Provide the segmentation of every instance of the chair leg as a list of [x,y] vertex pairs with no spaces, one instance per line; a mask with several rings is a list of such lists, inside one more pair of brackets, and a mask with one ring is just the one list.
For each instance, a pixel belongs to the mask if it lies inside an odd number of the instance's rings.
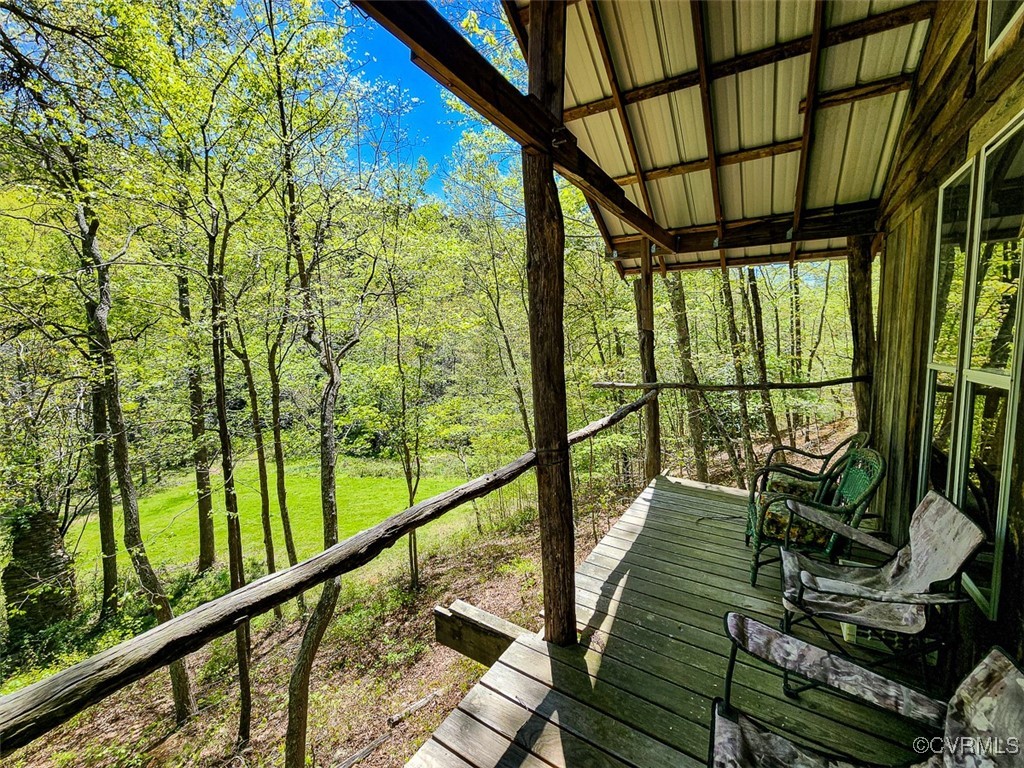
[[784,615],[780,622],[780,631],[788,634],[791,630],[793,617],[793,613],[787,609],[784,610]]

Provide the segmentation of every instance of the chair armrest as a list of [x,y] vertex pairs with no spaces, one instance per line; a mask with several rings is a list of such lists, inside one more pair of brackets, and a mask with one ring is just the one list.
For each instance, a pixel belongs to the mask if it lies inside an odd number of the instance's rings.
[[751,501],[758,490],[762,492],[766,491],[769,478],[773,474],[785,475],[792,478],[803,481],[822,482],[827,478],[827,474],[819,474],[811,472],[805,469],[786,464],[778,464],[759,468],[751,478],[749,485],[749,494]]
[[851,661],[737,613],[728,613],[725,618],[726,631],[735,646],[775,667],[792,673],[888,711],[899,714],[936,729],[942,729],[946,719],[947,705],[913,689],[886,678]]
[[816,454],[801,448],[789,445],[783,446],[775,446],[770,452],[766,461],[766,465],[770,464],[771,458],[774,454],[778,452],[795,453],[805,457],[822,461],[830,457],[834,452],[822,454]]
[[791,514],[795,514],[838,534],[854,541],[868,548],[889,556],[895,555],[898,549],[890,544],[844,523],[833,515],[845,511],[837,508],[833,513],[832,508],[819,504],[811,505],[805,502],[790,498],[785,503]]
[[876,602],[922,605],[937,605],[954,604],[967,602],[969,598],[951,593],[907,593],[883,591],[860,585],[823,577],[817,577],[807,571],[800,571],[801,583],[807,589],[823,593],[860,598]]

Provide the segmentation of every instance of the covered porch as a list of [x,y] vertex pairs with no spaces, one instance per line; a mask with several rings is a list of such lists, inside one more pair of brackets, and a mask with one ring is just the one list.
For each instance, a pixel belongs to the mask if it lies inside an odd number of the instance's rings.
[[[713,698],[723,696],[730,644],[722,628],[725,612],[737,611],[775,626],[782,615],[777,564],[766,567],[756,588],[748,582],[749,549],[745,548],[746,493],[660,475],[643,491],[576,571],[576,614],[581,643],[566,649],[530,635],[517,638],[415,755],[408,765],[489,768],[493,766],[699,766],[707,762]],[[797,701],[785,697],[778,672],[741,655],[733,683],[734,701],[746,712],[765,719],[791,737],[826,751],[894,765],[912,759],[911,745],[921,728],[865,706],[819,691],[804,692]]]

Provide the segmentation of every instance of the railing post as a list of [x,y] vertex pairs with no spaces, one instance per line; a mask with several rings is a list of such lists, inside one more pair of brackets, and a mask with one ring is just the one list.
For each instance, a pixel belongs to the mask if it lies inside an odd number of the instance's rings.
[[[654,348],[655,344],[654,329],[653,280],[651,247],[645,240],[641,257],[641,274],[634,284],[634,297],[636,305],[639,348],[644,383],[657,383]],[[645,478],[648,483],[661,472],[660,406],[658,397],[654,397],[645,407],[644,423],[645,427]]]
[[[527,243],[527,271],[529,302],[529,323],[537,464],[536,468],[543,582],[545,640],[564,646],[576,643],[574,534],[573,505],[570,475],[564,359],[564,225],[550,152],[524,149],[522,154]],[[528,63],[529,92],[560,125],[563,107],[566,6],[564,0],[534,4],[530,12]]]

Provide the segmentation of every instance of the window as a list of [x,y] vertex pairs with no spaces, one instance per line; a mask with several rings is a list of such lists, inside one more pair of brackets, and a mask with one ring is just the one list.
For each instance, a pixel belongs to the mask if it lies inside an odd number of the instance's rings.
[[989,0],[988,8],[987,49],[989,53],[1000,40],[1004,34],[1021,14],[1022,9],[1024,9],[1024,0]]
[[979,158],[958,171],[940,190],[930,349],[926,385],[926,411],[922,466],[922,494],[929,486],[947,495],[985,531],[986,542],[967,568],[965,586],[988,616],[994,619],[998,602],[1000,575],[1015,446],[1018,402],[1020,398],[1021,337],[1024,314],[1018,301],[1024,246],[1024,120],[1022,116],[982,151]]

